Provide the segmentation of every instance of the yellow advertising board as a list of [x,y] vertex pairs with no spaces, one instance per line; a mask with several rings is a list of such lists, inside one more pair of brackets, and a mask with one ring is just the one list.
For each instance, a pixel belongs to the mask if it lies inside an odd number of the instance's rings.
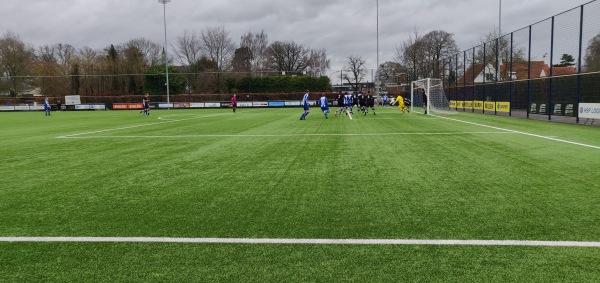
[[464,108],[467,109],[473,109],[474,102],[472,101],[465,101],[465,103]]
[[493,102],[484,102],[484,105],[485,111],[495,111],[495,106],[497,105]]
[[496,102],[496,111],[498,112],[509,113],[510,111],[510,102]]
[[484,102],[482,101],[473,101],[473,109],[478,110],[483,110],[484,108]]
[[458,102],[454,100],[450,100],[450,107],[452,108],[456,108],[457,103]]

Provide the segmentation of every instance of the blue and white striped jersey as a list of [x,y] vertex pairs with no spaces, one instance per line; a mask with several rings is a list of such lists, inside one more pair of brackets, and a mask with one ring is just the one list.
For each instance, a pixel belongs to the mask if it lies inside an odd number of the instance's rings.
[[308,102],[309,94],[307,93],[305,93],[303,98],[302,105],[304,106],[308,106]]
[[327,97],[323,96],[320,99],[320,106],[323,107],[327,107],[328,105],[328,101]]

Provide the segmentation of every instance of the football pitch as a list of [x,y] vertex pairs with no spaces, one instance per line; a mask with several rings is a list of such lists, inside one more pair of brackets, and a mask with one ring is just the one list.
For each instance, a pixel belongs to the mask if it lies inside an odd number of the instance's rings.
[[238,114],[226,109],[152,111],[149,118],[133,111],[57,112],[46,118],[43,112],[0,113],[1,176],[0,183],[0,282],[151,282],[155,281],[288,282],[401,282],[405,281],[496,282],[517,281],[540,282],[600,282],[600,128],[467,113],[452,115],[427,115],[400,112],[394,107],[379,107],[376,115],[354,113],[353,119],[331,115],[325,120],[319,108],[312,108],[306,120],[300,121],[301,109],[238,109]]

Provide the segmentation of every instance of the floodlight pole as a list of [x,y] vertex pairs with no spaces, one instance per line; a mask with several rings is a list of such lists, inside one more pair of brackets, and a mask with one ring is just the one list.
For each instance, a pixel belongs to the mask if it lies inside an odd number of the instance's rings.
[[502,11],[502,0],[499,0],[499,21],[498,32],[499,30],[498,36],[500,37],[502,35],[501,32],[501,27],[502,19],[501,21]]
[[167,109],[170,109],[170,102],[169,83],[169,77],[168,62],[167,41],[167,36],[166,15],[166,4],[172,1],[170,0],[158,0],[159,3],[163,4],[163,9],[164,27],[165,41],[164,45],[166,76],[167,99]]
[[376,83],[376,97],[379,98],[380,87],[379,74],[379,9],[378,0],[376,0],[377,20],[377,58],[376,75],[376,79],[375,77]]

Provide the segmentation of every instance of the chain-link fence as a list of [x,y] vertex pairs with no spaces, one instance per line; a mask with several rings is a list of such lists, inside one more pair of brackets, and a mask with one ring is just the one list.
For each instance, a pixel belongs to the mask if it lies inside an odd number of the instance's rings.
[[442,73],[447,94],[457,111],[464,111],[540,119],[557,120],[580,123],[578,107],[582,103],[600,103],[600,20],[600,2],[594,1],[502,36],[444,59],[447,67]]

